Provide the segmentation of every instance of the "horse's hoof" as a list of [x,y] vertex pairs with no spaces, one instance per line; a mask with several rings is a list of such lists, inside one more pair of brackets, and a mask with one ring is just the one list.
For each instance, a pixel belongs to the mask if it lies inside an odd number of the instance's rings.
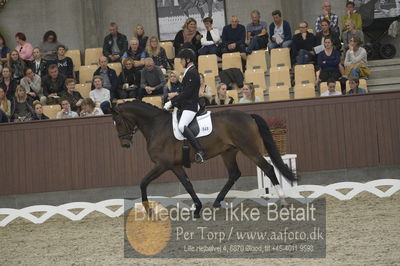
[[213,207],[216,208],[220,208],[221,207],[221,203],[216,201],[213,203]]

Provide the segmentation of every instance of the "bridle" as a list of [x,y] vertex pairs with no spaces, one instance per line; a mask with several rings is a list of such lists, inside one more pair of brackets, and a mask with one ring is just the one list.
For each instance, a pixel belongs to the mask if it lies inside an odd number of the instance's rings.
[[129,132],[118,134],[119,139],[120,138],[123,138],[129,136],[127,137],[132,138],[135,133],[136,133],[138,128],[136,125],[132,125],[132,124],[122,113],[118,112],[117,111],[117,115],[120,116],[121,119],[124,125],[124,126],[128,131]]

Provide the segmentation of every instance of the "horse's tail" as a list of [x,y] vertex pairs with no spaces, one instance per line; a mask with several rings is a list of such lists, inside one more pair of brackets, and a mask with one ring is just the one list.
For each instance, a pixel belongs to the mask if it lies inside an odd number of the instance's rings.
[[257,125],[264,144],[271,159],[273,163],[285,177],[292,181],[296,181],[296,178],[292,172],[283,161],[278,150],[272,137],[271,131],[270,130],[267,124],[264,119],[260,116],[255,114],[251,114],[251,116],[255,121]]

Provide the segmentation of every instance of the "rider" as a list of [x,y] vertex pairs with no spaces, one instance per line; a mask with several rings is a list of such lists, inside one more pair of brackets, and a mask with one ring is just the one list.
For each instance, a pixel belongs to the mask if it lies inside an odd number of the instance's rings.
[[195,160],[198,164],[203,162],[204,153],[193,133],[188,126],[195,117],[199,109],[199,99],[200,77],[198,71],[194,65],[195,55],[194,51],[188,48],[185,48],[180,51],[178,55],[181,61],[180,62],[185,69],[183,80],[182,82],[183,86],[181,93],[171,99],[164,105],[164,109],[168,110],[173,106],[178,108],[182,113],[178,126],[179,129],[183,136],[187,138],[196,151]]

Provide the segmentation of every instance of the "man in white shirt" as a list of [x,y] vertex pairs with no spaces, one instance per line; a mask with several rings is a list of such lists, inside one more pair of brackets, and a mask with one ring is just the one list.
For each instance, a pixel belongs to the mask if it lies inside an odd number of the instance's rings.
[[98,106],[102,109],[103,113],[107,114],[111,112],[109,110],[111,106],[110,99],[110,91],[107,89],[103,88],[103,80],[101,76],[94,76],[93,81],[93,86],[96,88],[90,92],[89,97],[95,102],[96,106]]
[[336,90],[336,81],[332,79],[331,79],[327,81],[328,89],[328,90],[322,94],[321,93],[321,97],[330,96],[337,96],[342,95],[342,93]]
[[203,19],[203,21],[206,31],[202,32],[202,36],[203,36],[201,40],[202,47],[199,49],[198,54],[201,55],[213,54],[217,54],[217,45],[220,41],[220,37],[219,30],[216,28],[212,28],[213,20],[211,17],[206,17],[208,18]]

